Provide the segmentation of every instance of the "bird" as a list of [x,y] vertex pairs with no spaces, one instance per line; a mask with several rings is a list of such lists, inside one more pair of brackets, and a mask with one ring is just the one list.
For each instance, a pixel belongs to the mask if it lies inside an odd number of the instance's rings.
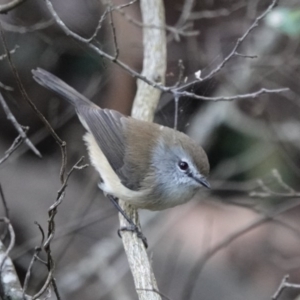
[[39,84],[56,93],[73,105],[81,123],[87,131],[83,138],[88,150],[91,163],[101,176],[99,186],[108,197],[115,200],[120,199],[138,209],[146,209],[156,211],[162,210],[186,203],[203,187],[211,188],[207,179],[210,167],[207,155],[203,148],[187,135],[174,129],[154,123],[136,119],[122,114],[114,110],[101,108],[92,102],[53,74],[38,67],[36,70],[32,70],[33,77]]

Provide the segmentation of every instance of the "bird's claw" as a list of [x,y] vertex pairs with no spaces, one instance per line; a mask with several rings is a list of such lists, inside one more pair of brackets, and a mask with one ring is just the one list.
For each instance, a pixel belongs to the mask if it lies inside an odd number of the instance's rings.
[[148,245],[146,237],[143,234],[136,225],[132,224],[127,225],[129,226],[120,227],[122,228],[118,229],[118,235],[121,239],[122,238],[121,233],[123,231],[127,231],[134,232],[138,235],[136,236],[141,239],[146,249],[148,248]]

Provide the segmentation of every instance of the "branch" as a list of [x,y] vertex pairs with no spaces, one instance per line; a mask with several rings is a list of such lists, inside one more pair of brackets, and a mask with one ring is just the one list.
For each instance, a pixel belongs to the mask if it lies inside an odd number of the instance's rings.
[[247,99],[256,98],[264,94],[282,93],[290,90],[289,88],[271,89],[261,88],[261,89],[255,92],[230,96],[209,97],[204,96],[200,95],[197,95],[193,93],[185,91],[181,92],[174,92],[175,97],[176,96],[182,96],[189,97],[194,99],[217,102],[218,101],[231,101],[236,100]]
[[1,299],[6,300],[29,300],[32,298],[23,294],[22,288],[17,274],[12,261],[9,256],[10,252],[14,246],[15,242],[15,235],[14,230],[8,218],[4,217],[5,218],[0,218],[0,222],[6,223],[10,237],[10,242],[7,250],[1,240],[0,243],[0,293]]
[[14,116],[10,110],[3,97],[1,93],[0,94],[0,104],[1,104],[6,115],[8,120],[12,121],[11,122],[27,145],[37,156],[41,158],[42,156],[41,154],[36,148],[33,144],[28,138],[25,131],[24,130],[20,124],[19,124]]
[[[128,232],[122,232],[122,239],[130,267],[134,279],[136,290],[140,299],[147,300],[161,300],[161,296],[153,291],[158,291],[156,280],[153,273],[151,264],[147,255],[146,250],[141,240],[134,233]],[[146,78],[150,78],[157,82],[164,84],[165,80],[166,64],[166,40],[165,31],[160,29],[151,29],[144,26],[143,33],[144,56],[142,76]],[[132,112],[132,117],[147,121],[153,121],[154,113],[161,95],[161,91],[150,86],[142,80],[138,80],[137,85],[138,89],[135,97]],[[151,1],[145,0],[141,0],[141,10],[144,23],[152,23],[160,27],[165,26],[164,9],[163,0],[155,0]],[[120,201],[120,205],[128,216],[132,218],[133,222],[139,226],[139,222],[137,210],[132,208],[122,201]],[[120,227],[126,226],[126,220],[120,215]]]
[[4,157],[0,159],[0,165],[6,161],[15,150],[19,148],[19,147],[23,142],[24,141],[20,135],[18,135],[8,150],[6,150]]
[[23,98],[29,105],[44,124],[51,134],[52,136],[58,144],[60,148],[62,156],[62,161],[60,173],[60,178],[61,182],[64,182],[64,178],[67,160],[66,143],[65,141],[61,140],[54,130],[50,124],[44,116],[38,109],[32,101],[28,95],[22,83],[18,72],[12,60],[11,55],[8,49],[4,33],[2,29],[2,25],[0,20],[0,30],[2,42],[7,56],[8,61],[14,76],[17,82],[18,86]]
[[119,13],[130,23],[138,27],[143,28],[147,27],[148,28],[164,30],[168,31],[175,36],[175,40],[178,41],[180,40],[180,36],[185,36],[189,37],[191,36],[195,36],[199,34],[199,30],[189,30],[188,32],[189,26],[190,28],[192,24],[186,24],[181,26],[181,27],[165,25],[163,26],[158,26],[151,23],[147,24],[144,23],[134,19],[122,9],[118,7],[114,9]]
[[[94,38],[84,38],[69,29],[55,11],[50,0],[44,0],[51,14],[57,23],[65,33],[66,35],[71,37],[96,52],[100,56],[105,58],[114,63],[130,74],[132,76],[139,79],[150,86],[158,90],[157,93],[163,92],[172,94],[176,98],[184,96],[194,99],[213,101],[229,101],[243,99],[255,98],[266,93],[276,93],[285,92],[290,90],[286,88],[280,89],[267,89],[263,88],[253,93],[224,97],[210,97],[200,96],[190,92],[184,91],[188,88],[196,84],[198,84],[210,78],[220,71],[224,66],[234,55],[242,56],[236,51],[249,34],[258,24],[273,8],[277,4],[278,0],[273,0],[272,4],[268,8],[263,14],[258,17],[241,38],[239,38],[233,50],[223,61],[217,68],[204,78],[195,80],[187,84],[182,85],[178,87],[173,87],[175,86],[168,87],[164,85],[164,80],[162,83],[162,78],[149,76],[142,72],[141,74],[134,70],[129,66],[116,58],[115,54],[111,55],[105,52],[92,43]],[[163,24],[154,24],[152,19],[149,18],[146,22],[151,22],[151,28],[146,25],[150,23],[143,22],[143,28],[144,32],[149,31],[157,32],[162,31],[165,25]],[[111,10],[117,10],[119,7],[112,7]],[[153,106],[149,112],[151,117]],[[154,65],[149,64],[151,69]],[[147,117],[146,120],[152,119]],[[156,61],[155,63],[160,63]]]
[[297,200],[289,203],[285,203],[280,206],[276,211],[272,212],[267,215],[262,216],[258,218],[254,221],[228,236],[226,238],[209,250],[196,262],[189,275],[185,287],[183,291],[182,299],[191,299],[192,294],[196,285],[196,283],[203,268],[210,259],[221,250],[226,247],[238,238],[249,232],[254,229],[272,220],[283,213],[295,208],[300,205],[299,200]]
[[[272,10],[277,4],[279,0],[273,0],[266,10],[260,15],[258,16],[252,24],[240,38],[238,38],[236,43],[232,50],[217,67],[201,80],[202,82],[206,80],[210,79],[218,73],[232,57],[236,55],[239,56],[238,52],[237,51],[243,42],[254,29],[258,26],[260,21],[264,18],[265,18],[268,13],[272,11]],[[185,88],[190,87],[199,81],[196,80],[183,86],[179,89],[187,89]]]
[[228,16],[239,9],[245,6],[245,4],[246,3],[242,2],[235,5],[233,5],[231,9],[225,9],[225,8],[213,10],[205,10],[197,12],[191,12],[190,17],[189,15],[189,20],[211,19],[214,18],[224,17]]
[[69,178],[75,170],[80,170],[88,166],[86,165],[80,165],[85,157],[81,157],[81,158],[71,169],[68,173],[59,191],[58,190],[56,201],[51,206],[48,211],[49,218],[48,221],[48,231],[47,238],[42,247],[45,251],[47,255],[47,260],[46,264],[48,269],[48,274],[47,278],[42,287],[31,299],[34,300],[43,295],[49,288],[51,283],[53,287],[56,296],[58,300],[61,299],[57,288],[56,281],[54,277],[54,272],[55,266],[51,250],[51,243],[54,237],[56,228],[55,219],[57,212],[57,207],[61,204],[63,199],[65,195],[65,192]]
[[298,289],[299,291],[300,287],[300,284],[296,284],[288,282],[289,276],[290,275],[285,275],[282,280],[277,290],[272,297],[272,300],[274,300],[278,299],[281,294],[282,293],[284,289],[289,288]]
[[12,0],[12,1],[6,4],[4,4],[0,5],[0,14],[4,14],[15,8],[20,5],[24,2],[26,1],[24,0]]

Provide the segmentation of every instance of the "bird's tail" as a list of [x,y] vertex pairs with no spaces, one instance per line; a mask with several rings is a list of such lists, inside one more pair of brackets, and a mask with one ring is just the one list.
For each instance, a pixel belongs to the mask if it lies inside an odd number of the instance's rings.
[[60,79],[47,71],[40,68],[35,69],[37,70],[32,70],[33,78],[41,85],[55,92],[60,95],[64,98],[70,103],[76,107],[79,105],[94,105],[93,103],[84,96],[71,87]]

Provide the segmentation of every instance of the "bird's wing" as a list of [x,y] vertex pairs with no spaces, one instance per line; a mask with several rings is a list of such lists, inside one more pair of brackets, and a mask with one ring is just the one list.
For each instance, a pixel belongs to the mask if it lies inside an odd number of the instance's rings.
[[98,145],[107,159],[113,169],[117,174],[120,178],[122,182],[128,178],[122,178],[123,175],[118,171],[124,166],[125,147],[124,126],[121,121],[122,118],[127,118],[119,112],[113,110],[103,109],[86,105],[78,105],[76,109],[81,121],[93,135]]

